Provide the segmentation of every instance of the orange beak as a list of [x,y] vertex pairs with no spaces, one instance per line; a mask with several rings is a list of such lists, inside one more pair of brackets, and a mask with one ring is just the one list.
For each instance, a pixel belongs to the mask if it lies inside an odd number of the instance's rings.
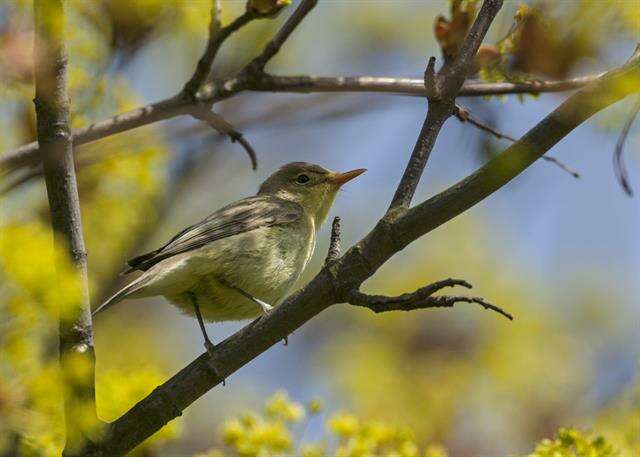
[[360,175],[366,171],[366,169],[356,169],[343,173],[336,174],[336,175],[327,181],[331,183],[335,184],[340,186],[353,179]]

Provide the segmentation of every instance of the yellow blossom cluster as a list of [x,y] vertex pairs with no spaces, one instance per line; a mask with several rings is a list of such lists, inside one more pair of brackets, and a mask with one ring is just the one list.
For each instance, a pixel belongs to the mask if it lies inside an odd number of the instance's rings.
[[[369,421],[361,419],[348,412],[338,412],[328,417],[325,422],[326,436],[321,441],[310,443],[304,441],[304,433],[311,418],[322,413],[324,408],[320,399],[312,399],[306,406],[291,400],[285,391],[278,391],[265,402],[264,410],[260,413],[248,412],[224,422],[219,433],[220,440],[226,445],[225,449],[213,449],[198,457],[217,457],[227,455],[246,457],[279,456],[323,457],[329,455],[339,457],[371,457],[381,455],[392,457],[447,457],[446,451],[441,446],[431,445],[421,450],[415,440],[411,431],[405,428],[379,421]],[[302,429],[293,426],[302,423]]]
[[601,436],[596,436],[571,428],[560,428],[553,439],[543,439],[537,446],[534,452],[527,457],[622,457],[620,453],[608,442]]

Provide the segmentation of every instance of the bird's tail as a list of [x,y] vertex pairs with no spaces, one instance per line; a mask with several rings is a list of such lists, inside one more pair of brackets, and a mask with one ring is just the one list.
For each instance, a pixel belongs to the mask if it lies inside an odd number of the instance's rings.
[[92,313],[92,317],[104,311],[113,305],[117,303],[130,294],[141,288],[144,284],[144,275],[143,275],[130,283],[117,292],[103,303],[96,309]]

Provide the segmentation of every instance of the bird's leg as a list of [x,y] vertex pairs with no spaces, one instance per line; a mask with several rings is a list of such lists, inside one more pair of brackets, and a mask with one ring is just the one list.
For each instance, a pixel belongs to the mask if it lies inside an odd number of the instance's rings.
[[[261,309],[264,316],[268,315],[273,309],[273,306],[261,300],[260,300],[241,289],[233,285],[225,284],[239,292],[243,296],[257,304]],[[287,346],[288,344],[288,337],[285,337],[283,340],[284,345]]]
[[225,281],[220,281],[225,285],[235,290],[246,298],[259,306],[261,310],[263,315],[267,315],[273,308],[273,306],[253,296],[242,289],[238,287],[228,283]]
[[[192,303],[194,307],[196,316],[202,333],[204,338],[204,345],[207,352],[212,359],[214,354],[215,349],[215,345],[211,341],[207,333],[202,316],[199,304],[196,295],[193,293],[189,293]],[[222,379],[223,387],[226,383],[225,378],[222,378],[214,367],[215,376]]]

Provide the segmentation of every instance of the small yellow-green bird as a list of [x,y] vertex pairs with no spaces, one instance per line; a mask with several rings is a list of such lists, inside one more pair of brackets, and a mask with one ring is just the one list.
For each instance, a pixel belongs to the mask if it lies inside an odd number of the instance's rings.
[[316,233],[326,217],[341,186],[367,170],[358,169],[343,173],[336,173],[317,165],[301,162],[294,162],[283,166],[262,183],[256,196],[246,198],[226,206],[179,233],[158,249],[131,259],[126,274],[140,269],[143,274],[120,290],[94,311],[94,315],[125,298],[138,298],[162,295],[184,312],[197,318],[209,353],[214,349],[207,335],[203,321],[239,320],[256,317],[267,312],[285,298],[294,282],[298,279],[311,257],[316,243]]

